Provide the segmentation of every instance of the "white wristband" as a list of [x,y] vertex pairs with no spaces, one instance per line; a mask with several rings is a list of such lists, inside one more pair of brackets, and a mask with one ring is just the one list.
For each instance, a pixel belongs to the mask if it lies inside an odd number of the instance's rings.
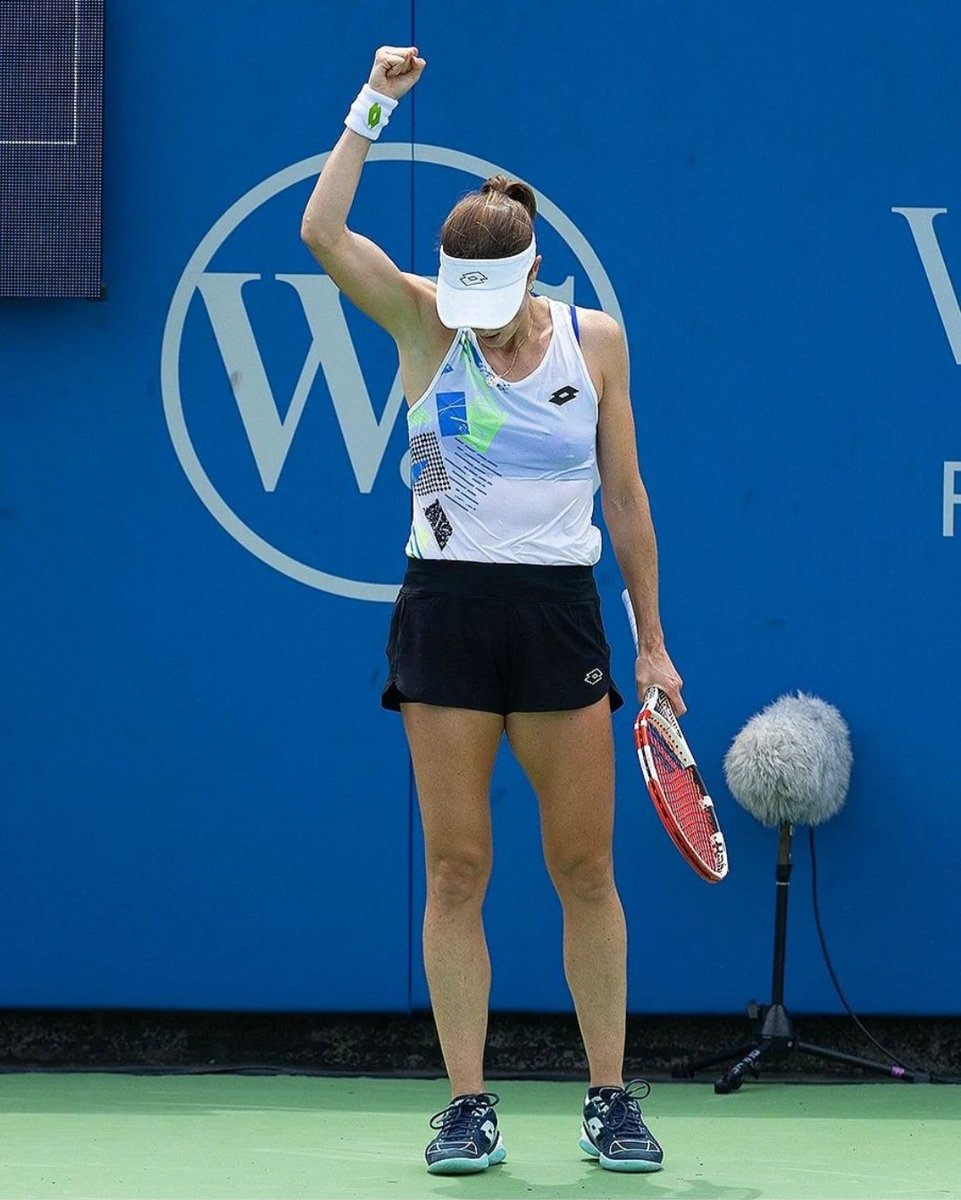
[[398,101],[371,88],[369,84],[365,84],[352,105],[345,119],[345,126],[372,141],[376,141],[387,124],[393,111],[397,105]]

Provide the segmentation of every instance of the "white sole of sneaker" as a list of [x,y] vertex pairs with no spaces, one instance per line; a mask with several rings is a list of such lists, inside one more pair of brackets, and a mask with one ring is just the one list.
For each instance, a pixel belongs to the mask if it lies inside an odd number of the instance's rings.
[[484,1171],[490,1166],[496,1165],[504,1161],[507,1156],[506,1148],[500,1136],[496,1145],[488,1154],[478,1158],[453,1158],[443,1159],[427,1167],[428,1173],[443,1175],[455,1175],[477,1173]]
[[631,1160],[618,1160],[607,1158],[585,1137],[580,1137],[579,1145],[583,1152],[598,1161],[602,1168],[620,1173],[646,1173],[655,1172],[663,1169],[663,1163],[646,1160],[635,1159]]

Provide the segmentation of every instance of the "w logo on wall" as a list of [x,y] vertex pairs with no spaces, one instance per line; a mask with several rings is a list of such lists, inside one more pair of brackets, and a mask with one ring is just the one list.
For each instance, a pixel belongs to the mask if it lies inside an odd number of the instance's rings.
[[[921,207],[893,207],[890,211],[904,217],[909,226],[955,362],[961,366],[961,305],[934,227],[935,218],[948,212],[947,208]],[[944,537],[955,537],[956,513],[961,506],[961,461],[947,459],[943,464],[942,507],[942,533]]]
[[[268,565],[310,586],[355,599],[393,601],[399,584],[377,581],[393,571],[400,578],[410,513],[409,470],[403,389],[393,340],[354,310],[298,241],[299,215],[327,154],[294,164],[260,183],[229,208],[201,241],[182,274],[169,308],[162,349],[162,391],[168,428],[181,466],[204,505],[230,535]],[[538,194],[540,226],[550,226],[541,293],[572,302],[597,306],[622,319],[612,285],[586,238],[550,200]],[[409,186],[411,163],[451,171],[448,208],[465,189],[505,168],[439,146],[389,144],[371,147],[366,172],[383,174],[384,192]],[[414,265],[421,273],[435,272],[434,229],[425,229],[423,240],[431,261]],[[403,267],[409,251],[409,230],[406,250],[392,254]]]

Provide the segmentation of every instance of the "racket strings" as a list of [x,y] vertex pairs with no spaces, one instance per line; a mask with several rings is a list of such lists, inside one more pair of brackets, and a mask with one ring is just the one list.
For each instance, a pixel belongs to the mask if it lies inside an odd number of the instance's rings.
[[695,851],[710,866],[718,866],[719,853],[716,838],[718,827],[712,804],[706,804],[694,769],[683,762],[663,731],[653,722],[648,725],[648,741],[657,777],[666,802],[679,826]]

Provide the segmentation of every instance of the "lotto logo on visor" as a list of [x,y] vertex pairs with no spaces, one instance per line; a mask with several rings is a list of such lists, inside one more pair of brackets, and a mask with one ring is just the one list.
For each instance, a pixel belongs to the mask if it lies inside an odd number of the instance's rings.
[[522,305],[529,275],[536,257],[536,243],[532,236],[529,246],[518,254],[495,259],[468,259],[450,256],[441,248],[437,292],[437,310],[442,324],[453,329],[469,327],[489,330],[504,327],[516,316]]

